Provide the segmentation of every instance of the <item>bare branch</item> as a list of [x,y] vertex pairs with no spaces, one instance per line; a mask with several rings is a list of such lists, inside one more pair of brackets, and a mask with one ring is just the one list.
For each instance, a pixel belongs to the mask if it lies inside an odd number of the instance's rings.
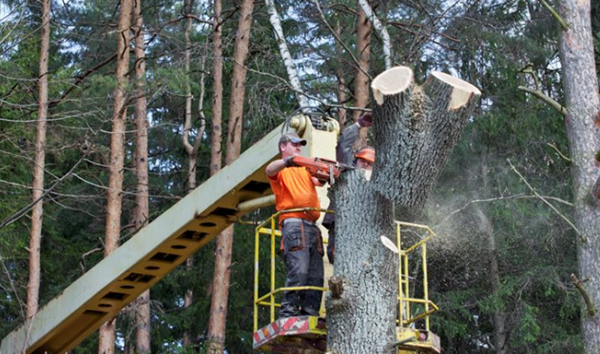
[[564,20],[562,18],[545,0],[540,0],[540,1],[544,7],[545,7],[550,11],[553,16],[559,23],[563,31],[568,31],[569,27],[568,23]]
[[507,160],[509,164],[513,170],[521,179],[532,192],[541,200],[546,204],[558,215],[566,222],[570,225],[579,237],[582,243],[587,243],[587,240],[574,224],[565,216],[542,196],[535,191],[535,190],[519,172],[514,166],[508,158]]
[[527,88],[523,86],[519,86],[518,89],[522,91],[526,92],[538,98],[549,105],[553,108],[559,113],[563,115],[563,116],[567,114],[567,109],[551,98],[539,90],[534,90]]
[[571,159],[562,153],[554,144],[548,143],[547,144],[547,145],[553,148],[560,157],[569,162],[571,162]]
[[581,294],[587,307],[588,313],[592,317],[596,315],[597,311],[588,293],[583,286],[583,283],[587,281],[588,280],[579,281],[575,274],[571,274],[572,283],[577,289]]
[[357,59],[353,54],[353,53],[339,37],[334,29],[330,25],[327,20],[321,8],[320,4],[318,0],[313,0],[319,12],[324,23],[330,31],[336,40],[345,50],[351,57],[357,68],[363,72],[369,79],[372,82],[372,76],[362,68]]

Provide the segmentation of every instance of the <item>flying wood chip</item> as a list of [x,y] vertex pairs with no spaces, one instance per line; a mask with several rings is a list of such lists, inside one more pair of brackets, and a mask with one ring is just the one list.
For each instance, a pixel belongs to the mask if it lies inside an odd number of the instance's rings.
[[381,240],[384,245],[385,246],[393,252],[397,254],[399,253],[399,251],[395,244],[389,239],[383,235],[381,236]]

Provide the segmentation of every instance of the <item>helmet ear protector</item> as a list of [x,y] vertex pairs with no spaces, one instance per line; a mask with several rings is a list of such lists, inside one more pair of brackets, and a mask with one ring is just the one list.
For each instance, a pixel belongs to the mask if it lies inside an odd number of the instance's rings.
[[363,159],[372,163],[376,162],[375,161],[375,151],[373,147],[368,146],[360,149],[354,156],[357,159]]

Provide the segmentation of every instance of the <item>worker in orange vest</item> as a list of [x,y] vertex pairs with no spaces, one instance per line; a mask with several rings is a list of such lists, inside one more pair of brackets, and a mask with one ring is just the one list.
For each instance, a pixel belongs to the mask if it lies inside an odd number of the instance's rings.
[[[279,141],[281,159],[273,161],[265,170],[276,199],[276,210],[281,211],[299,208],[312,208],[317,210],[282,213],[279,220],[282,236],[280,249],[283,253],[283,258],[288,272],[285,287],[311,286],[322,287],[324,274],[323,265],[323,247],[320,230],[315,224],[320,215],[320,206],[315,186],[323,185],[316,178],[311,176],[306,167],[296,166],[291,159],[300,154],[302,147],[306,145],[306,140],[302,139],[295,133],[290,132],[283,135]],[[307,315],[318,316],[321,302],[322,292],[317,290],[305,290],[301,291],[285,291],[279,313],[280,317],[287,317]]]

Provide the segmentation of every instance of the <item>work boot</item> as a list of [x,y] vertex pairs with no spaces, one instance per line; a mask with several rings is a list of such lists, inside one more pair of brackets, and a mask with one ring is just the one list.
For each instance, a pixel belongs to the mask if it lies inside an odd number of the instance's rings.
[[317,316],[318,318],[319,314],[319,311],[309,307],[303,307],[300,312],[300,315]]
[[297,305],[287,304],[286,305],[282,305],[279,312],[279,317],[282,318],[295,317],[300,316],[300,309]]

